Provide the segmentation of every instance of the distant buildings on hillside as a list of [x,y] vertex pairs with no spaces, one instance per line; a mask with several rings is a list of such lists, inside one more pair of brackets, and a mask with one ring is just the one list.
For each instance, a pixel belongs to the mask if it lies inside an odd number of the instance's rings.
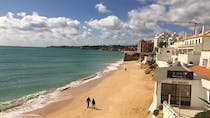
[[156,34],[154,38],[154,49],[160,48],[164,48],[169,47],[174,44],[174,41],[175,43],[178,39],[178,34],[176,32],[172,33],[165,32],[157,34]]

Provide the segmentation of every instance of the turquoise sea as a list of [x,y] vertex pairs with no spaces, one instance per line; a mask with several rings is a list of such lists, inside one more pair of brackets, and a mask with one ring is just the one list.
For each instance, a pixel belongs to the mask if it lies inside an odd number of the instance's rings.
[[105,70],[109,65],[121,60],[122,60],[123,56],[122,52],[109,51],[91,50],[72,49],[56,48],[45,48],[23,47],[0,47],[0,106],[1,110],[4,110],[2,104],[9,101],[14,101],[22,97],[42,91],[50,91],[54,90],[59,87],[65,86],[71,82],[79,80],[94,75],[98,72]]

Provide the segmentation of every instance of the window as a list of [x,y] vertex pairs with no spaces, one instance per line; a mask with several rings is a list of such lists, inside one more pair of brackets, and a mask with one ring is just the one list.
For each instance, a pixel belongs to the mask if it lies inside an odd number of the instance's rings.
[[192,44],[194,44],[194,40],[192,40]]
[[200,39],[198,39],[198,43],[201,43]]
[[202,64],[202,66],[207,67],[208,59],[203,59]]
[[163,83],[162,82],[161,89],[161,103],[163,103],[163,101],[168,101],[168,97],[170,93],[171,96],[170,103],[175,105],[179,105],[179,101],[181,96],[181,105],[184,106],[190,106],[191,100],[191,85],[174,84]]
[[196,40],[196,45],[197,43],[197,38]]

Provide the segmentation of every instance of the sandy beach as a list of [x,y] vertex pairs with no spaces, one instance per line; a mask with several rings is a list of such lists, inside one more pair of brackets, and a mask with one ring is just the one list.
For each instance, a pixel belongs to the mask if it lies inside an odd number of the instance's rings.
[[[140,68],[140,65],[135,61],[131,61],[125,62],[119,67],[119,69],[109,74],[102,79],[95,80],[76,88],[64,91],[65,94],[60,96],[64,100],[50,104],[43,108],[29,113],[21,114],[20,118],[38,117],[51,118],[142,118],[151,117],[146,113],[148,113],[148,109],[152,101],[154,82],[149,75],[145,75],[144,70]],[[95,98],[96,102],[96,109],[92,110],[91,108],[87,109],[86,101],[86,97]],[[127,69],[125,72],[125,67]]]

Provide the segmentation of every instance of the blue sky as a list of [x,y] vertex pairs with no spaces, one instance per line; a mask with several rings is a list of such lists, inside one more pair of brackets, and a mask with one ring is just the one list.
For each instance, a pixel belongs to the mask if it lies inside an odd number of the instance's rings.
[[130,44],[135,44],[140,39],[152,39],[156,33],[159,33],[164,31],[173,32],[177,32],[181,34],[186,31],[192,34],[193,25],[179,24],[160,24],[159,21],[192,21],[204,23],[208,23],[210,19],[209,13],[205,11],[210,10],[208,6],[209,1],[205,0],[201,3],[196,0],[187,1],[181,0],[170,0],[172,1],[164,0],[17,0],[13,1],[9,0],[6,1],[0,0],[0,35],[0,45],[27,46],[38,46],[61,45],[100,45],[119,44],[123,45]]
[[[106,16],[114,14],[121,18],[125,20],[127,19],[127,12],[133,9],[138,8],[144,5],[145,5],[145,3],[141,4],[140,2],[133,0],[121,0],[117,2],[114,0],[25,0],[5,1],[1,0],[0,3],[0,9],[1,7],[0,13],[1,15],[5,15],[9,11],[14,13],[23,12],[29,13],[29,14],[33,12],[37,12],[41,15],[49,17],[57,17],[62,16],[80,20],[83,22],[92,18],[99,18],[106,17]],[[96,10],[95,5],[99,3],[102,3],[107,6],[107,9],[110,9],[112,12],[108,14],[101,14]]]

